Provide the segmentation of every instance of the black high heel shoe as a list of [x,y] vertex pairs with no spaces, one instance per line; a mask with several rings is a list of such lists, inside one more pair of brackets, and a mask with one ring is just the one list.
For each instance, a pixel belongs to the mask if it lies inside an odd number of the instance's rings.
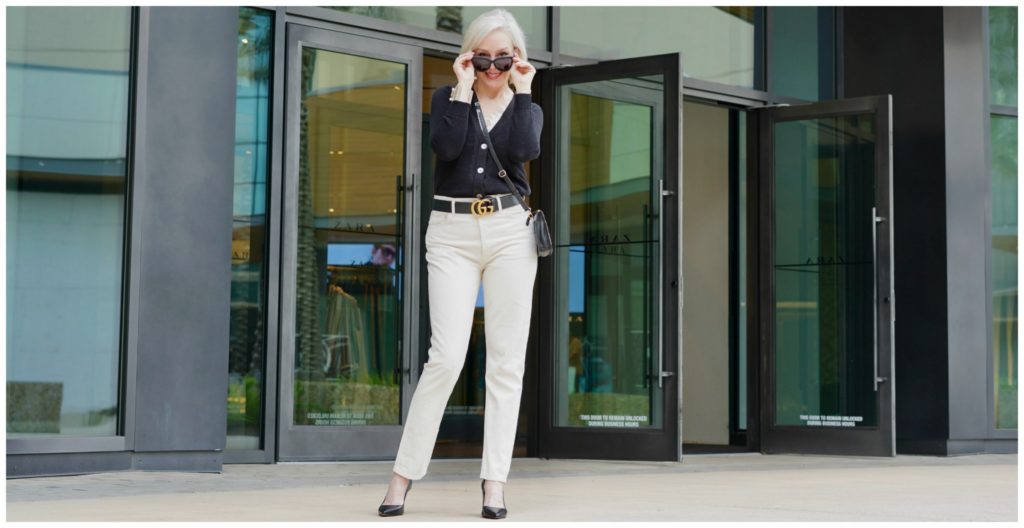
[[404,512],[404,502],[413,483],[413,481],[409,480],[403,499],[403,503],[399,505],[387,505],[382,503],[379,507],[379,516],[393,516],[402,515]]
[[[482,508],[482,517],[492,519],[501,519],[506,517],[507,509],[504,507],[499,508],[485,505]],[[485,480],[481,480],[481,486],[482,494],[485,494],[484,485]],[[502,501],[504,505],[504,492],[502,492]]]

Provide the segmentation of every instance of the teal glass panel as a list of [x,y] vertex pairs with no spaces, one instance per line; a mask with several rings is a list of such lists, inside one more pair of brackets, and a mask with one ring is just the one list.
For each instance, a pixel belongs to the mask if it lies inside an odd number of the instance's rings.
[[750,88],[755,86],[755,63],[758,59],[756,36],[761,30],[760,8],[751,6],[729,7],[691,6],[650,7],[642,6],[617,7],[607,6],[562,6],[559,22],[561,53],[577,57],[596,60],[610,60],[682,51],[684,76],[731,85]]
[[271,64],[273,41],[273,12],[247,7],[240,7],[237,44],[238,62],[236,86],[236,116],[232,245],[231,319],[230,326],[227,408],[227,449],[261,449],[266,352],[267,216],[268,149]]
[[995,420],[997,428],[1017,428],[1018,396],[1017,354],[1018,344],[1017,308],[1018,304],[1018,237],[1017,214],[1018,180],[1017,117],[991,115],[992,194],[992,252],[991,269],[993,300],[993,352],[995,403]]
[[774,251],[773,284],[775,358],[774,365],[774,424],[820,427],[871,427],[877,425],[878,394],[874,389],[874,281],[873,226],[875,138],[872,114],[775,122],[772,136],[774,189],[773,222]]
[[1017,106],[1017,88],[1018,40],[1017,36],[1018,28],[1018,14],[1016,6],[989,6],[988,10],[989,16],[989,57],[991,105]]
[[33,435],[110,436],[119,434],[122,300],[130,69],[131,7],[6,7],[7,76],[6,311],[7,438]]
[[548,24],[547,7],[543,6],[427,6],[408,5],[404,6],[324,6],[336,10],[406,24],[426,29],[439,30],[462,35],[465,28],[479,15],[497,7],[505,9],[511,13],[524,32],[528,49],[547,50],[548,46],[547,30]]
[[767,36],[770,40],[769,79],[770,92],[811,101],[835,99],[835,7],[800,6],[768,7],[771,29]]
[[661,428],[662,392],[656,377],[659,351],[657,309],[659,245],[654,194],[662,169],[662,128],[655,119],[660,114],[664,88],[662,75],[583,83],[558,87],[556,106],[567,110],[556,126],[558,167],[557,214],[554,257],[556,269],[554,426],[634,428]]
[[301,52],[298,207],[297,216],[296,343],[293,407],[294,425],[337,426],[398,425],[400,421],[402,300],[400,296],[403,273],[402,179],[405,169],[407,77],[406,64],[306,47]]

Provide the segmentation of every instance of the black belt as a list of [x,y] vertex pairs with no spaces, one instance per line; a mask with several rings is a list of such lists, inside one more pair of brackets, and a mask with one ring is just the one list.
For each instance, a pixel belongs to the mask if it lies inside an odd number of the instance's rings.
[[504,209],[514,205],[519,205],[515,195],[509,194],[504,196],[486,196],[472,202],[448,200],[438,198],[434,198],[433,206],[433,210],[445,212],[453,212],[452,205],[454,203],[454,213],[474,214],[476,216],[487,216],[499,210],[498,204],[500,204],[500,209]]

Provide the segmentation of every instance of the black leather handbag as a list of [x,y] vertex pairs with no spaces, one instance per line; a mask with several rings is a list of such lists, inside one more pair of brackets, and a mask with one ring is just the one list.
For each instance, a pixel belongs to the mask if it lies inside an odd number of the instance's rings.
[[538,257],[544,257],[550,255],[552,251],[552,241],[545,217],[541,210],[533,210],[525,204],[525,200],[518,190],[508,177],[506,172],[501,164],[491,143],[489,131],[487,129],[483,114],[478,102],[474,101],[474,105],[480,127],[492,157],[499,170],[498,175],[505,181],[520,204],[529,214],[526,222],[528,226],[533,220],[533,230],[537,246]]

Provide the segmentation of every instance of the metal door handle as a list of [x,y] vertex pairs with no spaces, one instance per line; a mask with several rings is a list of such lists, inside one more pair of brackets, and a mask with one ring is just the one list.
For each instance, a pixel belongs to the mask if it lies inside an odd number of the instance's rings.
[[[658,387],[663,388],[663,379],[674,375],[676,373],[664,371],[664,356],[665,352],[663,344],[664,324],[664,267],[663,263],[664,237],[664,203],[659,200],[658,207],[658,243],[659,247],[658,256],[659,261],[657,264],[659,272],[658,275],[658,335]],[[659,191],[658,193],[659,199],[674,195],[675,191],[668,190],[664,189],[665,183],[663,178],[658,180]]]
[[[659,389],[663,387],[664,371],[663,366],[664,360],[663,337],[663,327],[664,321],[663,314],[664,310],[663,287],[663,282],[664,270],[661,262],[657,262],[659,280],[658,281],[658,348],[658,385]],[[657,253],[659,261],[662,259],[663,225],[663,204],[661,201],[665,195],[664,184],[664,180],[659,178],[658,183],[659,190],[658,195],[659,200],[657,204],[658,210],[658,251]]]
[[873,342],[873,389],[877,392],[879,382],[884,382],[888,378],[878,377],[878,303],[877,299],[878,295],[878,283],[877,270],[878,266],[877,257],[877,226],[879,222],[884,222],[886,218],[877,216],[877,208],[872,206],[872,258],[873,280],[873,319],[873,333],[874,337]]

